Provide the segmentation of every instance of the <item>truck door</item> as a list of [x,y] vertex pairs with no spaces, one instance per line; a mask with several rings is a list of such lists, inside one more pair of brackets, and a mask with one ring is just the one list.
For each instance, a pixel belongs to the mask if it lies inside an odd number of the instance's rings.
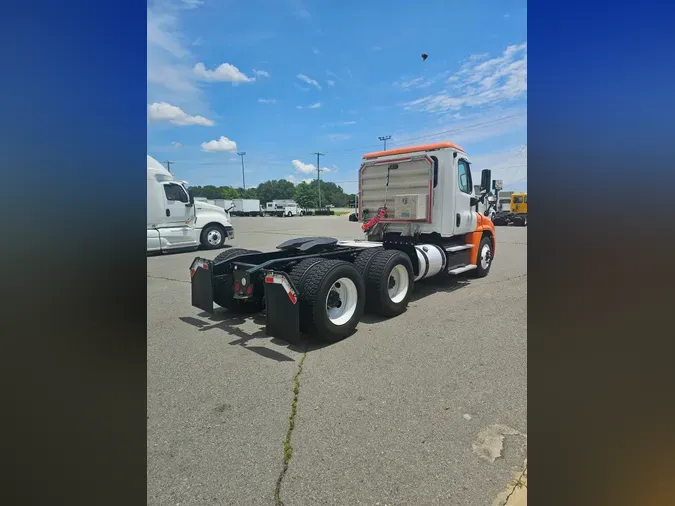
[[164,198],[165,216],[162,225],[158,227],[162,249],[173,249],[199,245],[199,238],[195,236],[196,232],[193,226],[194,216],[194,206],[188,206],[189,198],[185,190],[182,185],[172,182],[163,182]]
[[465,159],[459,158],[457,166],[457,185],[455,191],[454,235],[459,235],[475,231],[477,220],[474,210],[471,206],[472,189],[473,187],[469,162]]

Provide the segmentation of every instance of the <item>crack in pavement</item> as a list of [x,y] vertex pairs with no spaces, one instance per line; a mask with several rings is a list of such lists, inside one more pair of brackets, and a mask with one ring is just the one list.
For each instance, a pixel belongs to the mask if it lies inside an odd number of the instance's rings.
[[291,407],[291,414],[289,418],[289,426],[284,443],[284,452],[283,465],[276,484],[274,495],[275,506],[283,506],[283,502],[281,501],[280,492],[283,480],[288,469],[293,452],[291,444],[291,439],[295,424],[300,387],[299,377],[302,371],[303,364],[307,354],[307,350],[305,350],[298,363],[298,369],[294,379],[294,395]]
[[183,283],[190,283],[190,281],[174,279],[175,278],[171,278],[159,276],[153,276],[148,274],[146,278],[159,279],[173,281]]
[[527,473],[527,460],[525,460],[524,467],[520,474],[514,481],[513,486],[511,490],[506,497],[501,506],[506,506],[509,500],[516,490],[523,487],[527,488],[527,484],[523,481],[523,477],[526,477]]

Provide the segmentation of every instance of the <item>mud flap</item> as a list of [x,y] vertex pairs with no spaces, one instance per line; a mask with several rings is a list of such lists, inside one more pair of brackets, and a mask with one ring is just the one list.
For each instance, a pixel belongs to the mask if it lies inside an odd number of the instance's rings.
[[272,337],[278,338],[293,344],[299,344],[302,340],[300,329],[300,316],[298,295],[287,275],[282,272],[268,272],[265,277],[266,321],[266,334]]
[[213,275],[212,262],[206,259],[200,258],[195,258],[190,268],[192,305],[209,313],[213,314],[214,310],[213,305]]

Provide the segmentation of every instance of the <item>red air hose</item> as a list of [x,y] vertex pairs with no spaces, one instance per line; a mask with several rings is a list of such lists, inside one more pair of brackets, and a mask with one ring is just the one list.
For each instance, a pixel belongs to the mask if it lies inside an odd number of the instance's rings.
[[378,212],[376,216],[363,224],[362,229],[363,231],[367,231],[383,219],[386,213],[387,209],[386,207],[378,208]]

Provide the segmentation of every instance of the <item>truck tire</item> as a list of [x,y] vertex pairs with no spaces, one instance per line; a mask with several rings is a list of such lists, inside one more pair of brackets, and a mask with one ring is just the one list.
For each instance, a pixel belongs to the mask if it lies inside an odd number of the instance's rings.
[[[243,314],[258,312],[262,310],[265,302],[261,299],[252,299],[246,300],[238,299],[234,299],[232,290],[228,285],[220,291],[214,293],[214,302],[220,306],[232,312]],[[217,262],[231,258],[243,254],[260,253],[260,251],[240,248],[232,248],[219,254],[214,258],[213,262]]]
[[222,226],[215,224],[209,224],[202,231],[200,238],[201,245],[206,249],[210,250],[213,249],[218,249],[223,247],[225,240],[225,232]]
[[477,268],[471,271],[474,277],[479,278],[487,276],[492,264],[492,242],[489,236],[484,236],[481,240],[478,250],[478,254],[476,262]]
[[301,329],[313,337],[330,342],[337,342],[352,334],[364,312],[365,296],[365,286],[362,276],[352,264],[345,261],[314,258],[301,261],[290,273],[291,279],[299,293]]
[[414,275],[411,259],[404,253],[397,250],[384,250],[380,248],[373,248],[374,251],[367,251],[360,254],[355,261],[355,265],[362,274],[366,285],[366,311],[386,317],[392,317],[402,314],[406,309],[414,287]]

